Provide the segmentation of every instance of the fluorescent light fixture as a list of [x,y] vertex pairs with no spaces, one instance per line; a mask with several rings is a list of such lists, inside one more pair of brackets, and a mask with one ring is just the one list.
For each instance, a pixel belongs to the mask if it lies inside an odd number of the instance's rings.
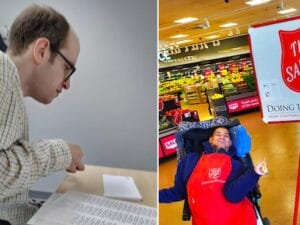
[[272,0],[252,0],[245,2],[245,3],[252,6],[253,6],[261,4],[264,4],[271,1]]
[[208,39],[213,39],[221,37],[217,35],[212,35],[205,38]]
[[284,9],[277,12],[280,14],[286,14],[297,11],[297,9],[293,8],[288,8],[290,9]]
[[228,23],[220,25],[220,27],[226,28],[238,25],[237,23]]
[[184,18],[174,21],[176,23],[185,24],[186,23],[193,22],[198,20],[198,18],[191,17],[188,17]]
[[181,41],[176,42],[176,44],[179,44],[177,45],[187,43],[193,41],[191,40],[183,40]]
[[184,34],[179,34],[177,35],[172,36],[169,38],[173,38],[176,39],[186,37],[190,35]]
[[236,51],[242,49],[241,47],[234,47],[236,48],[232,48],[229,50]]

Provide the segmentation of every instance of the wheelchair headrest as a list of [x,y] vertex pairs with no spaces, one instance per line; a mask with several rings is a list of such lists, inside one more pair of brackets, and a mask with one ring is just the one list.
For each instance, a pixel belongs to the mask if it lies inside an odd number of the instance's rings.
[[231,137],[232,144],[236,149],[236,155],[239,157],[245,157],[247,153],[251,150],[251,138],[245,127],[241,125],[240,125],[229,128],[229,132]]
[[239,120],[238,119],[232,120],[226,119],[228,118],[221,116],[217,116],[219,117],[211,118],[213,119],[197,122],[193,122],[183,121],[179,124],[178,131],[186,131],[191,129],[194,128],[208,129],[218,127],[220,126],[227,127],[229,128],[240,124]]

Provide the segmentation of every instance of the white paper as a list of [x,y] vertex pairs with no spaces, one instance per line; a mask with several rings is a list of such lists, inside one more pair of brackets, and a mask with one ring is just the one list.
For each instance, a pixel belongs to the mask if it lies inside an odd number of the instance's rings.
[[103,196],[112,198],[128,200],[135,201],[141,201],[142,197],[132,177],[128,176],[121,176],[105,175],[104,173],[103,178]]
[[154,208],[123,201],[77,192],[69,192],[52,201],[48,204],[44,204],[27,224],[32,225],[93,225],[97,224],[102,225],[157,225],[157,210]]

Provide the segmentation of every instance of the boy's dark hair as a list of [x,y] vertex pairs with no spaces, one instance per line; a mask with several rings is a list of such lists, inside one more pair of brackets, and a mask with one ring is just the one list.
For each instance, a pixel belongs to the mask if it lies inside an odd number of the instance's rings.
[[64,46],[69,30],[70,30],[70,26],[65,17],[50,6],[44,6],[33,4],[35,5],[30,6],[23,11],[19,15],[15,20],[12,25],[10,29],[8,48],[12,55],[18,55],[23,53],[28,47],[32,42],[38,38],[43,37],[49,39],[50,45],[50,49],[52,53],[51,59],[56,54],[55,50],[59,50],[60,48]]

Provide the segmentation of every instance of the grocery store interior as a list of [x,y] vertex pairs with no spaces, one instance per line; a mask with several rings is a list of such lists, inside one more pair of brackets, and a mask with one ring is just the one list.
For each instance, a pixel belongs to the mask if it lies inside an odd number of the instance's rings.
[[[300,0],[281,0],[249,1],[213,0],[209,1],[179,0],[175,1],[159,0],[159,7],[159,142],[159,189],[166,188],[173,186],[177,165],[177,149],[175,136],[181,121],[199,122],[221,116],[231,119],[238,119],[247,130],[251,137],[252,145],[250,154],[254,163],[265,159],[268,167],[268,174],[259,180],[259,187],[261,194],[259,201],[262,216],[267,218],[270,224],[274,225],[293,224],[300,224],[300,213],[295,211],[296,200],[295,202],[300,148],[300,122],[268,123],[263,122],[260,99],[248,35],[249,28],[258,24],[263,24],[296,17],[300,15]],[[159,203],[159,225],[191,224],[191,221],[182,221],[183,201],[165,204]],[[295,214],[298,220],[294,222]]]

